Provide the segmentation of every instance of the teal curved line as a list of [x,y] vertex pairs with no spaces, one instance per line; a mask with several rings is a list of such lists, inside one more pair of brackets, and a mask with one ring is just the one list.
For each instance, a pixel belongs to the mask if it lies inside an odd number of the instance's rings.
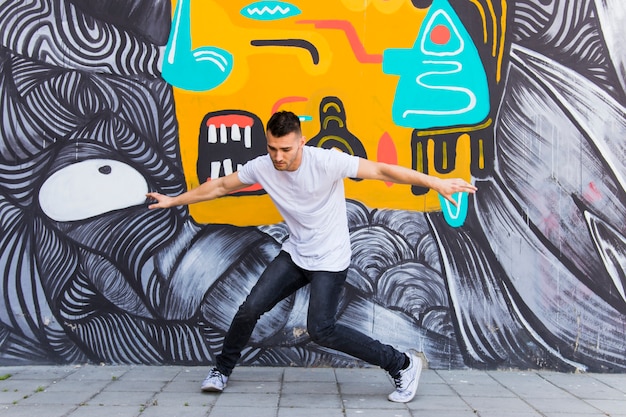
[[234,59],[231,53],[223,49],[212,46],[203,46],[192,50],[190,4],[190,0],[179,0],[176,6],[169,38],[165,50],[164,59],[161,70],[162,76],[172,86],[185,90],[201,92],[210,90],[222,84],[230,75],[233,69]]
[[443,215],[447,223],[452,227],[459,227],[463,225],[466,219],[468,210],[468,193],[464,192],[461,192],[452,194],[452,197],[457,204],[456,208],[450,201],[438,194]]

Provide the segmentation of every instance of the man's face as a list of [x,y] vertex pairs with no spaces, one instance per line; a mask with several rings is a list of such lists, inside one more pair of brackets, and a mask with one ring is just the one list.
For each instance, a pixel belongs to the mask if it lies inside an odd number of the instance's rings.
[[302,153],[302,149],[305,143],[305,138],[300,134],[293,132],[281,137],[275,137],[269,132],[267,132],[267,149],[275,168],[280,171],[293,171],[297,170],[301,163]]

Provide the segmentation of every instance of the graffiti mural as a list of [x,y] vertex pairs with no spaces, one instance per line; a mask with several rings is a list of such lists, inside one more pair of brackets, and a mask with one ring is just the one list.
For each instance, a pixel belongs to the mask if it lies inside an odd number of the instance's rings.
[[[300,116],[308,145],[329,148],[438,175],[470,178],[480,189],[475,195],[458,194],[456,207],[427,189],[347,179],[348,214],[353,255],[339,321],[401,349],[418,348],[433,368],[535,368],[608,372],[626,372],[626,52],[620,31],[626,23],[626,6],[618,0],[489,0],[251,1],[145,0],[5,0],[0,2],[0,299],[0,364],[74,363],[211,364],[239,304],[290,233],[258,184],[218,200],[170,210],[149,211],[145,195],[150,190],[172,195],[237,170],[245,162],[265,152],[264,121],[276,110],[289,108]],[[262,317],[241,360],[245,365],[356,366],[357,360],[312,343],[306,330],[307,291],[305,287]]]

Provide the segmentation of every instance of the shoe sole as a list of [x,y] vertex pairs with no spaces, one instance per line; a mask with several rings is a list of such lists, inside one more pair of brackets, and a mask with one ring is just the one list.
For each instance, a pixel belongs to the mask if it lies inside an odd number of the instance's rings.
[[220,389],[217,387],[211,386],[207,386],[209,387],[201,387],[201,391],[204,392],[221,392],[224,390],[222,389],[224,388]]

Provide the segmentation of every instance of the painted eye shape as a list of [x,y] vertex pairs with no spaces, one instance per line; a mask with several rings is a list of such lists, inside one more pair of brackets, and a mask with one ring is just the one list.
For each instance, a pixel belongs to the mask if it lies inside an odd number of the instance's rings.
[[112,211],[126,208],[144,203],[146,199],[145,195],[148,191],[147,183],[144,177],[136,170],[130,166],[119,161],[106,159],[90,159],[73,164],[54,173],[43,184],[39,193],[39,204],[45,215],[55,221],[66,222],[82,220],[93,217]]

